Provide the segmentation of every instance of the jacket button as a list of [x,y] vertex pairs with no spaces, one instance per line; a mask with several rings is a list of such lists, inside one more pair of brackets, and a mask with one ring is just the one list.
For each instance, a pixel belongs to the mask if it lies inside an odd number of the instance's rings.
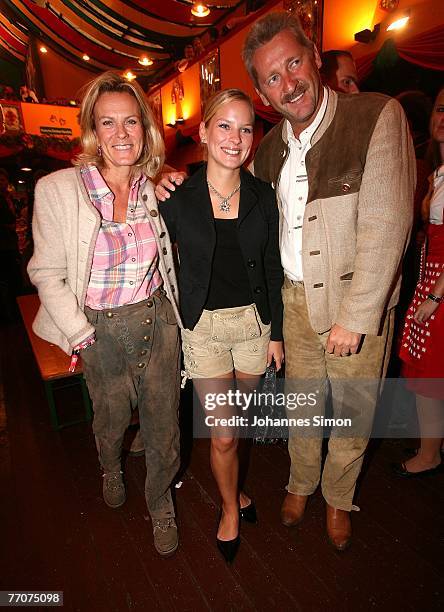
[[140,362],[139,364],[138,362],[138,368],[142,369],[143,368],[144,368],[146,364],[144,362]]
[[148,197],[146,194],[142,196],[142,200],[145,201],[147,201]]
[[168,252],[166,247],[163,247],[162,252],[164,255],[167,255],[167,251]]
[[147,303],[147,307],[150,308],[153,306],[153,302],[152,300],[148,300]]
[[248,259],[247,264],[250,268],[254,268],[256,265],[256,261],[253,259]]
[[147,354],[147,350],[145,349],[144,349],[140,352],[140,356],[145,356]]
[[153,209],[154,210],[150,210],[150,215],[153,217],[157,217],[158,215],[157,211]]
[[175,287],[173,286],[171,286],[171,290],[174,294],[175,290]]
[[165,237],[166,233],[163,231],[162,231],[159,236],[161,238]]
[[256,288],[255,286],[254,293],[256,294],[260,294],[262,291],[262,287],[258,286]]
[[152,323],[152,320],[149,316],[145,321],[148,325]]
[[147,342],[150,340],[150,336],[149,335],[145,335],[144,337],[143,335],[143,339],[146,343]]
[[106,315],[108,318],[112,318],[114,315],[115,314],[111,312],[107,312]]
[[351,187],[350,184],[346,183],[345,182],[342,186],[342,191],[346,193],[350,191]]

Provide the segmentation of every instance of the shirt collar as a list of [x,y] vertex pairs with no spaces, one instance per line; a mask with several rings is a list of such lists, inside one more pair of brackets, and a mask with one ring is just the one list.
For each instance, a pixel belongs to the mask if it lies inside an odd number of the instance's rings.
[[434,177],[435,179],[444,177],[444,164],[440,166],[435,170]]
[[290,146],[304,142],[310,141],[313,135],[319,126],[321,122],[324,117],[327,106],[329,93],[327,88],[323,85],[323,97],[321,105],[314,119],[306,129],[301,132],[299,139],[295,137],[290,123],[287,119],[286,121],[287,139]]
[[[92,165],[85,166],[81,168],[81,173],[88,175],[87,188],[91,199],[96,200],[101,200],[110,196],[115,197],[102,175],[98,167],[91,164]],[[142,185],[146,182],[147,178],[140,170],[137,170],[135,174],[131,179],[130,190],[133,190],[137,184]]]

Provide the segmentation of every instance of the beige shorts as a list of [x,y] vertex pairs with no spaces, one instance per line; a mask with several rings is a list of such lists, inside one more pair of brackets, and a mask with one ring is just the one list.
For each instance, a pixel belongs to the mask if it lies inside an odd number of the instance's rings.
[[263,324],[257,311],[255,304],[252,305],[211,311],[204,310],[198,322],[193,330],[182,329],[182,347],[184,355],[185,372],[189,378],[214,378],[236,370],[253,375],[260,375],[265,372],[271,329],[270,324]]

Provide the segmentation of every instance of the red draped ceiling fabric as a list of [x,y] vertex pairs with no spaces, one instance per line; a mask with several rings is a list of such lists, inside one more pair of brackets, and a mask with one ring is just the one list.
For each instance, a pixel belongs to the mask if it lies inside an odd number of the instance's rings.
[[254,108],[257,116],[271,123],[276,124],[282,119],[282,116],[270,106],[265,106],[261,100],[258,98],[254,100]]
[[[395,43],[398,54],[402,59],[427,69],[444,71],[444,25],[439,25],[432,29],[417,35],[400,43]],[[372,72],[373,62],[376,57],[377,53],[373,53],[357,59],[356,62],[358,73],[360,80],[365,79]]]

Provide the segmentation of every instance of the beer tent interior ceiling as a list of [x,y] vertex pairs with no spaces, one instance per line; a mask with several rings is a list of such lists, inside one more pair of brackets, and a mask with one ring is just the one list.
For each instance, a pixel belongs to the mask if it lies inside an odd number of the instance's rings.
[[[183,49],[194,37],[203,35],[211,27],[220,27],[236,9],[245,4],[245,0],[209,0],[204,2],[211,10],[207,17],[198,17],[191,15],[192,0],[112,0],[108,1],[74,0],[0,0],[0,51],[7,56],[13,56],[17,60],[24,61],[30,38],[34,38],[73,63],[96,72],[111,69],[129,69],[152,83],[160,79],[174,61],[183,57]],[[154,63],[146,68],[137,62],[142,56],[147,56]],[[87,67],[83,57],[85,53],[89,58]]]

